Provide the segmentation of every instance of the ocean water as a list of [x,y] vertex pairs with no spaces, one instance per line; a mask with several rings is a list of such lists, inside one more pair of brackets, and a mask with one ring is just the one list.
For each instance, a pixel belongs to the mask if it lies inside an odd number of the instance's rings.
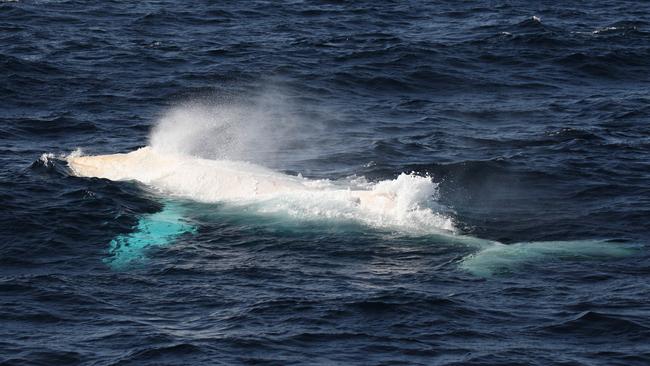
[[[650,3],[643,1],[348,1],[141,1],[18,1],[0,1],[0,365],[188,365],[192,364],[511,365],[650,365]],[[94,157],[136,151],[128,156]]]

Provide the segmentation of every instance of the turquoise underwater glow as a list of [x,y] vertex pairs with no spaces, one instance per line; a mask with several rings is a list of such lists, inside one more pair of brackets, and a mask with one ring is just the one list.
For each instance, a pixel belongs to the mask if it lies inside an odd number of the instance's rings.
[[[440,241],[473,247],[476,251],[463,258],[458,264],[460,269],[479,277],[490,277],[496,274],[509,272],[528,263],[554,261],[565,259],[594,259],[619,258],[631,255],[636,251],[634,246],[602,240],[551,241],[545,242],[524,242],[505,245],[501,243],[483,239],[460,235],[461,236],[445,236],[432,238],[433,242]],[[200,206],[189,206],[173,201],[166,201],[161,211],[141,217],[131,233],[121,234],[111,240],[108,251],[110,255],[103,261],[116,270],[123,270],[139,266],[147,260],[146,255],[149,249],[169,245],[183,235],[196,233],[197,228],[187,217],[187,211],[192,209],[201,211]],[[257,216],[253,214],[256,223],[260,224],[262,217],[271,218],[267,216]],[[273,225],[287,226],[288,222],[275,223]],[[210,209],[209,214],[215,214]],[[235,213],[229,212],[230,217]]]
[[115,269],[124,269],[130,266],[136,265],[146,260],[146,253],[148,249],[155,246],[159,247],[168,245],[182,235],[188,233],[196,233],[196,227],[190,224],[184,216],[185,209],[178,203],[170,202],[166,202],[161,211],[153,214],[146,215],[140,218],[132,233],[119,235],[110,242],[109,251],[109,257],[103,261]]

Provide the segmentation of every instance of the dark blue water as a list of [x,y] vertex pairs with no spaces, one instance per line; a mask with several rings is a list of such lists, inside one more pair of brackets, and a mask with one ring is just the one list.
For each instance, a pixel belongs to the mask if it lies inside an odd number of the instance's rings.
[[[0,365],[358,364],[489,365],[650,365],[650,93],[650,4],[644,1],[481,1],[466,2],[384,1],[322,1],[128,2],[22,1],[0,4]],[[315,179],[363,177],[372,182],[394,179],[403,171],[430,175],[439,186],[439,203],[453,219],[459,234],[511,244],[535,241],[602,240],[612,249],[629,248],[626,255],[570,253],[558,255],[505,254],[526,259],[484,275],[465,270],[461,263],[477,249],[445,239],[348,222],[280,219],[221,205],[186,202],[181,224],[193,227],[147,248],[141,258],[119,267],[111,266],[111,248],[125,238],[133,238],[170,203],[139,184],[73,176],[61,156],[80,148],[89,155],[126,152],[147,144],[151,129],[172,108],[191,103],[220,108],[249,105],[254,112],[243,114],[251,125],[293,126],[277,135],[257,136],[244,152],[257,164]],[[229,135],[203,135],[205,145]]]

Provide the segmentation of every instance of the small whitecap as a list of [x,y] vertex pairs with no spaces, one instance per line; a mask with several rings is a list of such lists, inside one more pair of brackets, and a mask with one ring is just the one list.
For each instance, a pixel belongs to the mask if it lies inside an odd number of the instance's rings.
[[80,148],[78,148],[66,155],[62,155],[61,158],[65,160],[72,158],[79,157],[83,155],[82,149]]
[[50,166],[52,164],[52,160],[56,158],[54,154],[52,153],[44,153],[40,156],[39,160],[46,166]]
[[595,30],[591,33],[596,34],[606,33],[606,32],[618,30],[618,28],[613,26],[611,27],[607,27]]

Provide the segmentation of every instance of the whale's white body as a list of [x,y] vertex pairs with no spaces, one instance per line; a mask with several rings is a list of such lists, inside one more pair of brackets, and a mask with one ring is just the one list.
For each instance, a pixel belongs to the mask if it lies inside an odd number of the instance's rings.
[[[295,209],[296,202],[317,216],[355,218],[381,226],[391,226],[414,223],[433,231],[454,231],[453,223],[450,218],[420,207],[421,203],[428,200],[436,191],[436,186],[429,178],[403,174],[395,180],[384,181],[377,184],[358,187],[326,180],[315,180],[283,174],[261,166],[243,162],[212,160],[185,155],[162,153],[151,147],[145,147],[129,153],[92,156],[67,157],[68,165],[76,176],[105,178],[116,181],[137,181],[169,195],[205,202],[251,202],[269,200],[291,200]],[[333,204],[338,205],[337,210],[331,210]],[[418,217],[408,217],[415,213]]]
[[129,153],[93,156],[70,157],[67,162],[76,176],[105,178],[116,181],[133,180],[180,195],[189,194],[194,198],[203,201],[231,200],[266,196],[289,191],[310,189],[304,179],[281,174],[259,166],[238,162],[210,160],[187,156],[158,153],[148,146]]

